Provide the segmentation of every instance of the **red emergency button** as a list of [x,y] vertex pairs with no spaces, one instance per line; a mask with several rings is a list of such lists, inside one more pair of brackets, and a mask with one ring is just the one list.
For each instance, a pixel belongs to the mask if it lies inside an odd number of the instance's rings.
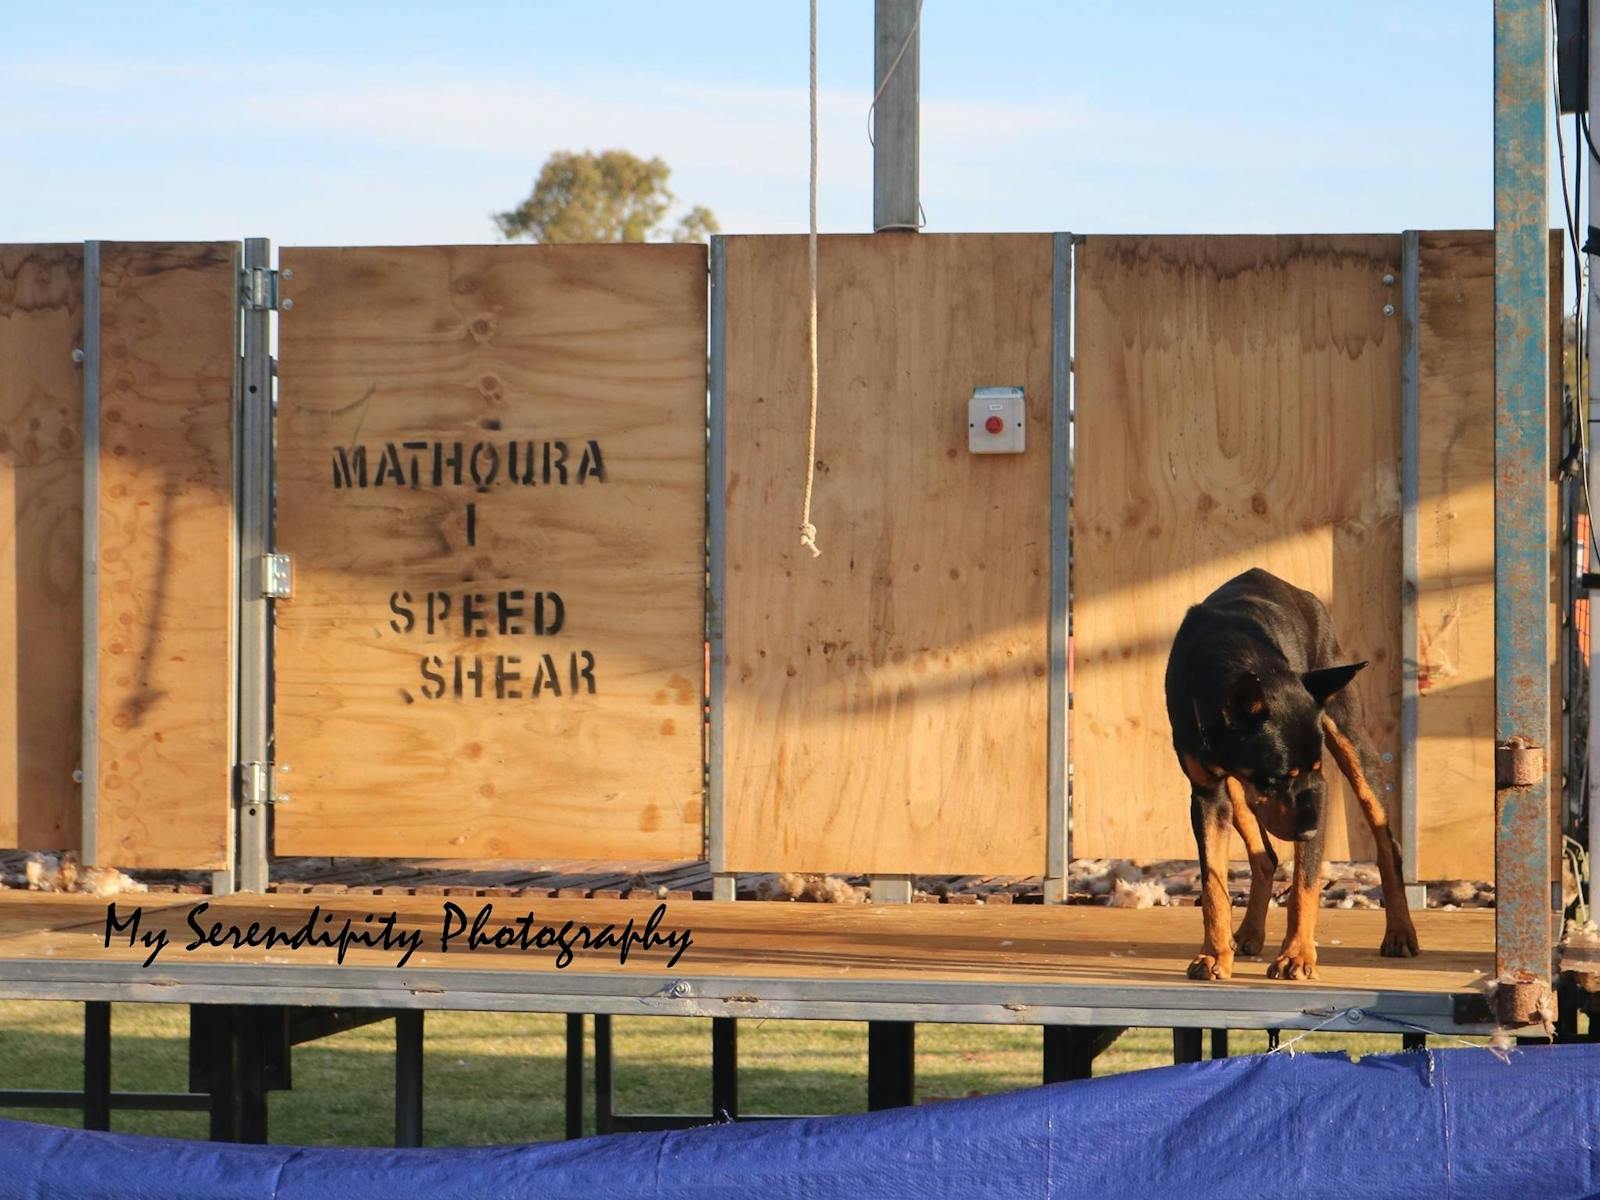
[[997,435],[1001,433],[1004,427],[1004,421],[1000,416],[992,415],[985,422],[985,428],[990,435]]

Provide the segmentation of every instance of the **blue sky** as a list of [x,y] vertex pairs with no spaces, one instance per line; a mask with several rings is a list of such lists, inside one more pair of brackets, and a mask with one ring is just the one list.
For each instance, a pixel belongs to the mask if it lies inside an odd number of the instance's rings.
[[[269,236],[280,245],[494,241],[489,213],[517,203],[550,150],[619,147],[667,159],[681,200],[711,206],[728,232],[800,232],[806,223],[806,2],[500,3],[476,0],[311,5],[0,0],[0,241]],[[923,200],[930,231],[1056,229],[1087,232],[1392,231],[1407,227],[1487,227],[1491,222],[1491,0],[1216,0],[1202,4],[1172,0],[927,0],[923,21]],[[871,0],[821,0],[822,229],[839,232],[870,228]]]

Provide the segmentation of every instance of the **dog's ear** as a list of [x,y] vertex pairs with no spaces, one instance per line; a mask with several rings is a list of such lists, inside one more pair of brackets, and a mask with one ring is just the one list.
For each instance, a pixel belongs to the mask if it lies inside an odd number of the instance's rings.
[[1319,706],[1325,706],[1328,700],[1346,686],[1368,663],[1364,661],[1357,663],[1324,668],[1304,673],[1301,678],[1304,686]]
[[1261,681],[1254,673],[1245,672],[1236,679],[1227,692],[1222,711],[1225,722],[1232,728],[1244,727],[1264,720],[1267,715],[1267,704]]

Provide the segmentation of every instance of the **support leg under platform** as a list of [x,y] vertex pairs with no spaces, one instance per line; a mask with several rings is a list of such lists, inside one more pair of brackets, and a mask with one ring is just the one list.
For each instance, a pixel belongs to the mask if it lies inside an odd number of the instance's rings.
[[584,1130],[583,1110],[584,1100],[584,1036],[585,1016],[580,1013],[569,1013],[566,1017],[565,1092],[565,1135],[567,1139],[582,1138]]
[[420,1147],[422,1143],[423,1115],[423,1068],[425,1011],[420,1010],[402,1010],[395,1013],[395,1147]]
[[915,1025],[910,1022],[886,1021],[868,1022],[868,1057],[867,1108],[871,1111],[910,1106],[915,1103],[914,1091]]
[[1200,1062],[1203,1057],[1203,1030],[1196,1028],[1174,1028],[1172,1032],[1173,1040],[1173,1060],[1175,1064],[1180,1064]]
[[83,1128],[109,1132],[111,1107],[111,1006],[109,1001],[89,1001],[85,1003],[84,1025]]
[[195,1005],[191,1007],[191,1088],[210,1093],[210,1140],[262,1144],[267,1141],[267,1100],[266,1081],[268,1018],[282,1011],[247,1005]]
[[611,1019],[610,1014],[596,1013],[594,1019],[595,1130],[597,1134],[609,1134],[615,1132]]
[[1091,1078],[1093,1061],[1106,1051],[1124,1030],[1119,1027],[1085,1026],[1045,1026],[1043,1030],[1043,1077],[1046,1084]]
[[712,1018],[712,1072],[711,1109],[715,1120],[737,1120],[739,1115],[737,1043],[737,1021],[733,1018]]

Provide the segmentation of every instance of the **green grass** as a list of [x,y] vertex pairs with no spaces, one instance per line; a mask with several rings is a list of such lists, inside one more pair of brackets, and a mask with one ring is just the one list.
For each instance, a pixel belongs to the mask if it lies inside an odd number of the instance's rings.
[[[477,1145],[556,1139],[564,1131],[564,1019],[558,1016],[435,1012],[426,1017],[425,1136],[429,1145]],[[391,1145],[393,1125],[393,1024],[384,1022],[295,1048],[292,1089],[270,1095],[270,1131],[276,1144]],[[859,1022],[745,1021],[739,1027],[740,1101],[745,1113],[833,1114],[859,1112],[865,1107],[866,1029]],[[709,1020],[661,1017],[614,1020],[616,1104],[619,1111],[706,1112],[710,1102]],[[922,1025],[917,1028],[917,1093],[922,1102],[1033,1087],[1040,1082],[1042,1031],[1030,1027]],[[0,1002],[0,1086],[68,1090],[81,1086],[82,1005],[56,1002]],[[187,1088],[187,1007],[120,1003],[113,1008],[113,1088],[121,1091],[178,1091]],[[1130,1029],[1095,1065],[1097,1075],[1171,1064],[1172,1040],[1168,1030]],[[206,1113],[114,1112],[114,1130],[190,1138],[207,1136]],[[1356,1055],[1399,1050],[1398,1037],[1313,1034],[1296,1044],[1302,1050],[1344,1050]],[[65,1125],[80,1124],[77,1110],[9,1109],[0,1116]],[[1230,1050],[1236,1055],[1265,1051],[1265,1033],[1234,1031]]]

